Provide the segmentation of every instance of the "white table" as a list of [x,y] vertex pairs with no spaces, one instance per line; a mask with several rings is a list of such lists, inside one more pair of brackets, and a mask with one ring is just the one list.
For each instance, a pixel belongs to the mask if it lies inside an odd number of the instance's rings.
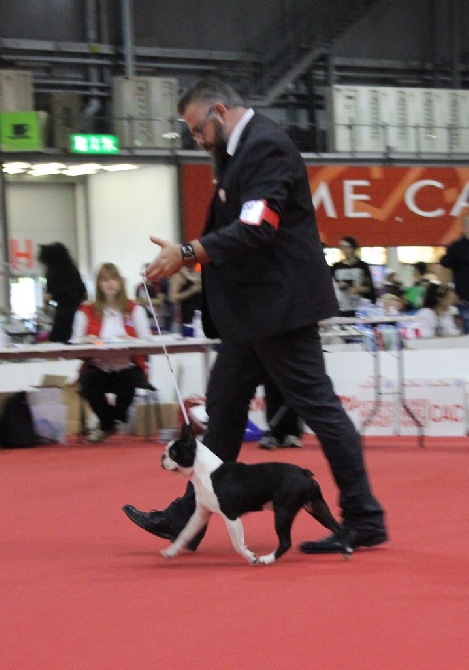
[[205,353],[211,350],[217,341],[206,338],[182,338],[167,336],[156,336],[151,341],[141,340],[134,338],[127,340],[109,342],[68,344],[47,342],[35,344],[13,344],[8,347],[0,347],[0,361],[6,361],[37,358],[44,359],[84,359],[98,357],[111,357],[117,352],[125,352],[132,356],[137,355],[152,355],[164,353],[164,348],[170,353],[198,352]]
[[200,353],[203,357],[203,371],[206,379],[208,379],[211,363],[211,355],[219,341],[206,338],[184,338],[167,335],[163,336],[156,336],[150,341],[132,339],[119,342],[109,342],[97,344],[67,344],[57,343],[15,344],[0,348],[0,362],[9,363],[18,363],[30,361],[58,361],[62,360],[75,361],[97,357],[104,358],[113,356],[118,352],[124,352],[131,356],[140,355],[151,356],[158,356],[165,353],[165,348],[171,359],[173,354],[185,354]]
[[406,348],[410,350],[438,350],[469,349],[469,335],[459,335],[451,337],[441,337],[421,338],[409,340],[406,341]]
[[[354,327],[355,332],[349,334],[349,337],[363,337],[357,326],[370,326],[373,330],[376,338],[376,330],[379,325],[391,325],[397,329],[400,323],[416,321],[415,316],[395,315],[379,315],[367,317],[335,317],[321,322],[321,326],[327,332],[327,326],[343,326]],[[374,382],[374,402],[370,412],[359,429],[363,434],[380,409],[385,393],[382,387],[381,362],[381,348],[377,346],[370,352],[373,356],[374,366],[373,378]],[[396,352],[397,358],[397,369],[398,395],[400,404],[417,427],[419,444],[424,447],[424,436],[422,424],[409,407],[406,402],[405,396],[403,352],[400,335],[395,339],[398,343]]]

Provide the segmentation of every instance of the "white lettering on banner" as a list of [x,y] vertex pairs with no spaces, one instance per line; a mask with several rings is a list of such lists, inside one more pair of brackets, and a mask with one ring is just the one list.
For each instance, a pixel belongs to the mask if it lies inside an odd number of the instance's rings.
[[445,214],[445,210],[441,208],[431,211],[426,211],[419,208],[415,202],[415,196],[422,188],[432,186],[443,190],[444,186],[439,182],[432,180],[421,180],[411,185],[407,190],[405,194],[405,201],[408,208],[413,212],[425,218],[436,218]]
[[[444,184],[435,180],[419,180],[410,185],[404,193],[404,201],[407,207],[412,213],[425,218],[436,218],[448,214],[453,217],[458,217],[464,209],[469,209],[469,181],[465,184],[449,212],[442,206],[432,210],[421,209],[415,202],[421,189],[432,188],[442,191],[448,190]],[[372,214],[365,211],[355,211],[355,201],[371,201],[371,196],[364,193],[356,193],[354,189],[358,186],[372,187],[372,182],[365,180],[343,180],[343,216],[350,218],[372,218]],[[316,210],[323,206],[326,218],[337,219],[339,215],[333,199],[329,184],[322,180],[312,195],[312,201]],[[446,201],[444,192],[442,198],[442,205]]]
[[244,203],[239,217],[242,222],[247,224],[254,225],[259,225],[262,221],[265,204],[265,201],[261,200],[256,201],[249,201]]
[[456,217],[460,215],[462,210],[469,208],[469,181],[462,190],[452,209],[450,213],[451,215]]
[[324,209],[328,218],[337,218],[337,213],[335,208],[330,190],[328,184],[324,182],[320,182],[319,186],[313,194],[312,199],[315,210],[319,208],[321,204],[324,206]]
[[363,193],[354,193],[354,186],[370,186],[370,182],[365,180],[345,180],[343,184],[344,194],[344,212],[346,217],[351,218],[371,218],[371,214],[369,212],[359,211],[355,211],[354,206],[354,201],[370,201],[370,196]]

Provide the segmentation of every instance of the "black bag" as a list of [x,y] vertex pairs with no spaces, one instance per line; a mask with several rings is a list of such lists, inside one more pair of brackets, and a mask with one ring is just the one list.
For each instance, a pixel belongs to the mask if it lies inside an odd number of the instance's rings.
[[30,408],[27,401],[27,395],[25,391],[21,391],[16,393],[7,400],[4,406],[0,419],[0,446],[6,448],[14,448],[31,447],[36,446],[40,443],[35,434],[33,420]]

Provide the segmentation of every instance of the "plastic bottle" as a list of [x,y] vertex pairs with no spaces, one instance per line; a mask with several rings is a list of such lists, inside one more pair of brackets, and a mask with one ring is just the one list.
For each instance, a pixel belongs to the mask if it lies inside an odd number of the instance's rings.
[[199,338],[204,337],[204,334],[202,326],[202,321],[201,310],[195,310],[193,316],[192,322],[193,332],[193,337]]
[[181,309],[180,303],[175,303],[174,308],[173,319],[171,329],[172,334],[177,337],[182,337]]

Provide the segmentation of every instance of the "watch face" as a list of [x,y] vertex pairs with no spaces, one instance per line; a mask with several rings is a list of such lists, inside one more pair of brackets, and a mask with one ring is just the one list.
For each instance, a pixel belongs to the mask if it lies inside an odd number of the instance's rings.
[[188,244],[184,245],[185,244],[181,245],[181,250],[183,261],[195,260],[195,254],[192,245]]

